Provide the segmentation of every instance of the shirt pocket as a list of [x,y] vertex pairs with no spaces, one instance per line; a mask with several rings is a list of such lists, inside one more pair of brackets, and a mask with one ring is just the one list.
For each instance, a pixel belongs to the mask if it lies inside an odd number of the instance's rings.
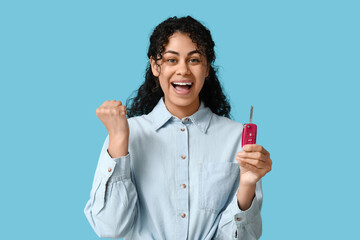
[[200,201],[199,205],[201,209],[207,211],[216,213],[223,209],[227,203],[231,201],[238,187],[239,179],[239,168],[237,163],[225,162],[220,163],[216,162],[206,162],[204,163],[200,163],[200,186],[199,188],[200,192],[199,197]]

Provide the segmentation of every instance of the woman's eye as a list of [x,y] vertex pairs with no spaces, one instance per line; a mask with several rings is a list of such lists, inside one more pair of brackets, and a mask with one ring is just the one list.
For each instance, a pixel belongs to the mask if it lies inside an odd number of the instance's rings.
[[200,60],[195,58],[188,60],[192,63],[196,63],[201,61]]
[[171,63],[175,63],[177,61],[174,59],[168,59],[167,61]]

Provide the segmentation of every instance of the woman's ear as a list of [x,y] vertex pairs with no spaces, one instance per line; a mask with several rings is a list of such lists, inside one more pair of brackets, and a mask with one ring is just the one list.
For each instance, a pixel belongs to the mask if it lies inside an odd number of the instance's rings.
[[150,63],[152,72],[155,77],[159,77],[160,73],[160,69],[158,65],[155,60],[154,60],[152,56],[150,58]]

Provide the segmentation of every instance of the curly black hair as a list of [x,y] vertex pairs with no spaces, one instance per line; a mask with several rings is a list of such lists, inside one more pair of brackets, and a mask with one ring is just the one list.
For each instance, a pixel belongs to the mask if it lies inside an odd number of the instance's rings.
[[[210,65],[209,75],[204,83],[203,87],[199,94],[200,100],[204,102],[205,106],[209,107],[214,114],[230,118],[230,112],[231,108],[228,100],[223,92],[222,87],[217,76],[216,70],[214,66],[215,56],[214,48],[215,44],[212,39],[210,31],[198,21],[191,17],[188,16],[179,18],[175,17],[169,18],[158,25],[154,30],[150,38],[150,43],[147,55],[150,60],[150,56],[157,61],[161,59],[170,35],[171,36],[176,32],[186,33],[198,47],[198,50],[202,52],[206,57],[207,61]],[[153,75],[149,60],[149,62],[146,68],[145,80],[144,82],[135,93],[138,93],[135,97],[127,99],[126,105],[128,117],[138,116],[150,113],[164,94],[160,86],[158,78]]]

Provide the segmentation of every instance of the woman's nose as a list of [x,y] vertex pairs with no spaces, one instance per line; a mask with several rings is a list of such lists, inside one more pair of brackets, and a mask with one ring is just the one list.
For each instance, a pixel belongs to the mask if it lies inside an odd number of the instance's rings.
[[178,65],[177,74],[182,75],[186,75],[190,73],[189,67],[186,61],[180,61]]

